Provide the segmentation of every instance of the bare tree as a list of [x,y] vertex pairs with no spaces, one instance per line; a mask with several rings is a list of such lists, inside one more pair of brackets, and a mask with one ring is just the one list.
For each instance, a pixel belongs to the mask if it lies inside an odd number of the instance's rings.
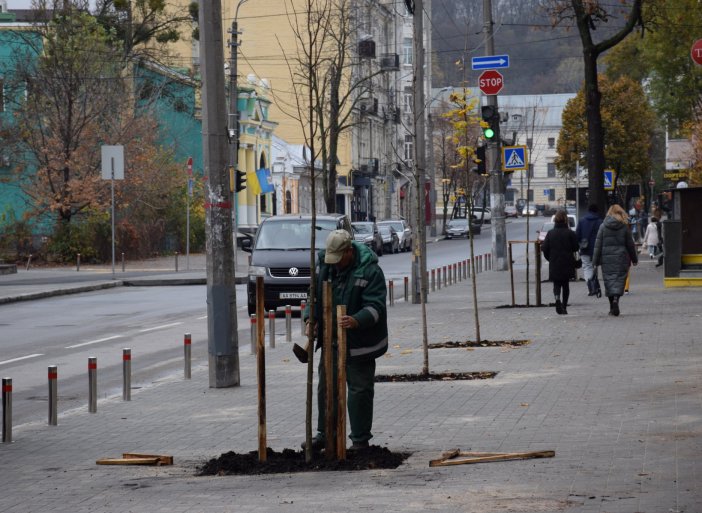
[[[590,200],[598,205],[600,212],[606,211],[606,193],[604,189],[604,171],[605,167],[604,136],[601,111],[600,112],[601,96],[598,80],[597,60],[601,54],[620,43],[637,25],[643,25],[642,12],[643,0],[631,0],[615,5],[597,0],[548,0],[548,8],[553,20],[554,25],[573,23],[577,26],[583,49],[585,83],[586,113],[588,124],[588,147],[587,160]],[[594,32],[603,25],[619,15],[624,15],[626,20],[623,26],[611,36],[595,43]]]

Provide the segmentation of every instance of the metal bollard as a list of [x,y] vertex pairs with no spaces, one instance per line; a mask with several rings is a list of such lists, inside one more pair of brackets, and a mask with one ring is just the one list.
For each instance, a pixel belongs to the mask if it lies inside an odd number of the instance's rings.
[[409,279],[406,275],[403,280],[404,284],[404,300],[406,304],[408,302],[409,290]]
[[250,340],[251,346],[250,351],[252,355],[255,355],[257,351],[257,327],[256,314],[250,314],[251,336],[251,342]]
[[80,261],[81,263],[80,253],[77,253],[76,270],[78,273],[80,270]]
[[175,272],[177,272],[179,271],[178,262],[178,256],[179,254],[177,250],[175,253]]
[[306,301],[302,300],[304,301],[301,301],[300,310],[300,315],[301,335],[304,336],[305,334],[305,328],[304,311],[306,307]]
[[457,270],[457,265],[455,262],[452,267],[453,267],[453,282],[454,286],[458,281]]
[[268,313],[269,321],[269,345],[270,349],[275,348],[275,310],[271,309]]
[[12,378],[2,378],[2,397],[3,419],[2,443],[12,443]]
[[441,267],[438,267],[437,270],[437,289],[440,290],[441,290],[441,279],[442,281],[441,274]]
[[88,367],[89,389],[89,413],[97,413],[97,357],[88,357]]
[[57,403],[58,399],[57,384],[57,365],[48,366],[48,425],[57,426]]
[[472,263],[471,259],[467,259],[467,270],[468,274],[467,276],[469,279],[472,275],[472,271],[471,267]]
[[292,309],[291,305],[286,305],[285,309],[286,325],[286,342],[292,342]]
[[125,259],[124,257],[125,255],[123,251],[121,254],[121,262],[122,272],[125,272]]
[[463,261],[463,279],[466,280],[467,280],[468,276],[469,262],[468,258]]
[[462,261],[458,263],[454,265],[456,265],[456,269],[457,277],[459,282],[462,281],[462,273],[463,267],[463,263]]
[[191,350],[192,340],[191,333],[185,333],[184,336],[184,379],[191,379]]
[[131,348],[123,348],[123,401],[131,401]]
[[435,290],[435,273],[436,275],[435,269],[431,269],[431,275],[430,273],[431,279],[430,277],[431,285],[431,291],[434,292]]
[[29,254],[26,266],[26,270],[28,271],[31,263],[32,256],[33,255]]
[[390,306],[394,306],[394,284],[393,280],[389,280],[388,285],[389,304]]
[[443,282],[444,287],[447,287],[448,285],[448,273],[447,266],[443,266],[443,274],[444,284]]

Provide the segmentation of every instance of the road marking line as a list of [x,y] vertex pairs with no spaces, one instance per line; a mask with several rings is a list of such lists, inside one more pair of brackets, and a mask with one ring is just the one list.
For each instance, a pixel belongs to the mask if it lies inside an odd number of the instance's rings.
[[180,325],[184,323],[182,322],[174,322],[176,323],[167,324],[139,330],[140,333],[147,332],[160,329],[167,328]]
[[36,357],[43,356],[43,354],[32,354],[25,356],[16,358],[4,361],[0,361],[0,365],[4,364],[13,363],[19,361]]
[[67,348],[65,349],[69,349],[81,347],[98,343],[115,339],[124,337],[121,335],[114,335],[112,336],[111,336],[86,342],[73,345],[65,347]]
[[205,315],[204,316],[198,317],[197,320],[200,320],[205,319],[209,316]]

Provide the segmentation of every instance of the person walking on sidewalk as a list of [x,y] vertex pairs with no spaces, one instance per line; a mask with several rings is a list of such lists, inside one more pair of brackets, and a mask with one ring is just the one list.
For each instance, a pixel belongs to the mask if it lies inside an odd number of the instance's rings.
[[582,262],[583,272],[588,288],[588,295],[592,296],[598,293],[594,269],[592,263],[592,257],[598,231],[601,224],[602,220],[598,212],[598,208],[596,204],[590,204],[588,207],[588,213],[579,220],[576,230],[576,237],[579,243],[580,255]]
[[557,314],[568,314],[567,309],[569,294],[569,281],[575,277],[575,259],[574,254],[578,249],[578,240],[575,233],[569,227],[566,211],[560,210],[554,216],[554,227],[547,234],[541,248],[545,257],[549,262],[549,278],[553,283],[553,289]]
[[647,226],[642,244],[647,247],[650,259],[653,259],[656,255],[658,247],[660,242],[659,238],[658,221],[657,217],[652,217],[650,222]]
[[628,226],[628,216],[622,207],[614,204],[608,211],[604,220],[597,233],[592,262],[595,267],[602,265],[602,275],[605,288],[605,294],[608,298],[610,303],[610,315],[616,316],[620,315],[619,300],[624,292],[625,281],[631,264],[637,265],[638,259],[633,238]]
[[[355,242],[351,234],[344,230],[334,230],[326,239],[326,249],[319,252],[316,295],[318,299],[315,312],[318,326],[324,326],[323,311],[321,299],[324,281],[330,280],[332,288],[332,325],[337,327],[336,305],[347,305],[347,314],[339,320],[339,325],[347,331],[347,364],[346,369],[348,389],[347,403],[351,432],[352,450],[368,447],[372,429],[376,359],[386,353],[388,346],[388,335],[386,301],[387,292],[384,274],[378,263],[378,257],[366,245]],[[318,406],[317,434],[312,441],[313,450],[321,450],[325,445],[326,371],[323,354],[319,361]],[[335,328],[332,342],[333,382],[336,382],[337,341]],[[323,330],[317,328],[317,350],[323,346]],[[309,304],[303,313],[304,318],[309,324]]]

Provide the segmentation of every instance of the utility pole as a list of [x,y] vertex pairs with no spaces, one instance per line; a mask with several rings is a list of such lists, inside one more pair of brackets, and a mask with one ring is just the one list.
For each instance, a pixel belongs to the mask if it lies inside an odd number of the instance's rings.
[[[487,142],[487,167],[490,177],[490,199],[492,232],[492,253],[494,264],[493,270],[504,271],[508,269],[507,254],[506,229],[504,213],[504,180],[500,160],[500,149],[501,143],[499,127],[499,121],[495,125],[495,136]],[[492,10],[492,0],[483,0],[483,12],[486,55],[495,55],[494,47]],[[495,115],[499,116],[497,95],[487,95],[487,105],[494,107]]]
[[414,56],[413,91],[413,104],[415,131],[414,137],[416,194],[417,207],[416,212],[417,217],[415,243],[412,258],[412,303],[417,304],[421,303],[421,297],[427,298],[426,275],[426,232],[425,199],[426,192],[425,159],[426,142],[425,137],[424,58],[424,38],[423,19],[424,15],[423,0],[414,0],[413,24]]
[[240,380],[234,272],[234,257],[232,219],[232,206],[228,162],[228,141],[225,94],[223,38],[221,0],[199,2],[202,88],[202,131],[204,171],[208,179],[206,195],[206,245],[207,303],[209,387],[218,388],[240,385]]

